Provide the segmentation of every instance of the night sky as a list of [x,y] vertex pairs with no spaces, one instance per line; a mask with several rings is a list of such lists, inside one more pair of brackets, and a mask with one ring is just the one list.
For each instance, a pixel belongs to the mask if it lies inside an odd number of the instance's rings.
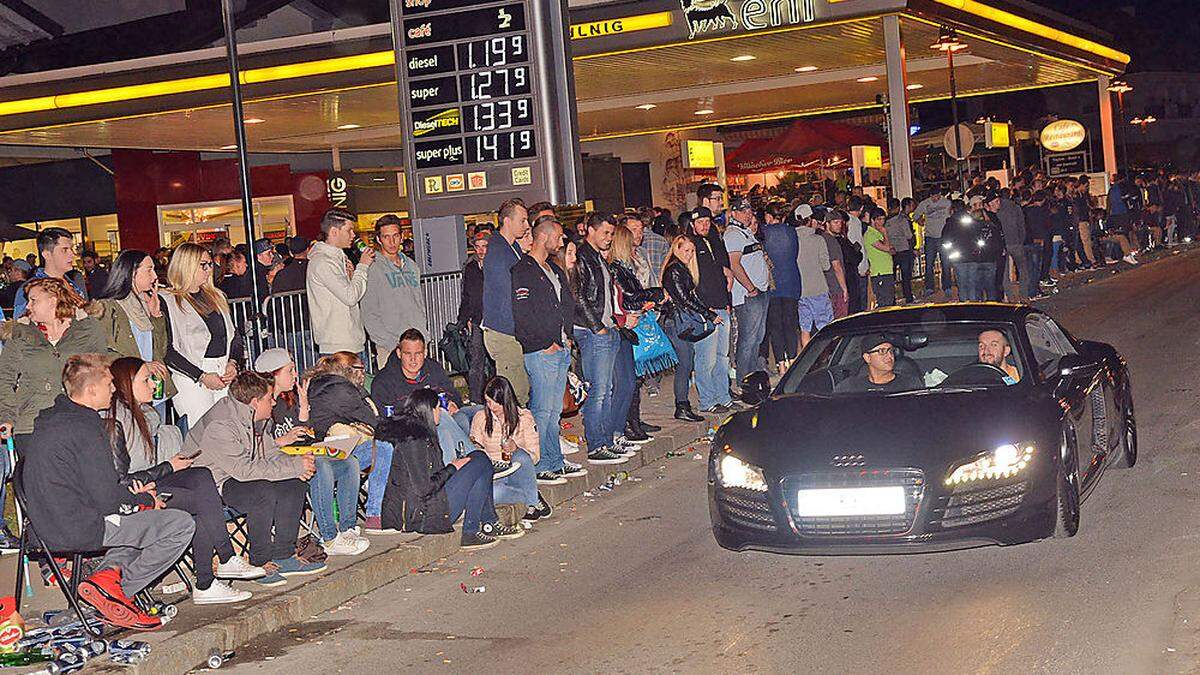
[[1091,24],[1111,34],[1116,47],[1133,56],[1128,72],[1151,71],[1200,71],[1200,3],[1195,0],[1034,0],[1037,4]]

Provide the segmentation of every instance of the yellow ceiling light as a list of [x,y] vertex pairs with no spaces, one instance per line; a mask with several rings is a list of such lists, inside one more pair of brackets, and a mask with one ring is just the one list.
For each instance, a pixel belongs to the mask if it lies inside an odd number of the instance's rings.
[[657,107],[657,105],[653,103],[640,104],[642,105],[635,106],[636,109],[643,110],[649,110],[653,109]]
[[911,91],[914,90],[918,90],[924,88],[924,85],[919,83],[914,83],[906,85],[906,89]]
[[233,150],[237,149],[237,145],[232,144],[230,145],[221,146],[220,150]]
[[794,71],[799,73],[812,72],[818,70],[818,67],[814,65],[808,65],[795,68]]
[[950,7],[966,13],[981,17],[1018,30],[1041,37],[1124,64],[1130,63],[1130,56],[1124,53],[1093,41],[1065,32],[1009,12],[989,6],[975,0],[933,0],[939,4]]
[[745,54],[744,55],[740,55],[730,58],[730,61],[735,62],[745,62],[755,60],[758,58],[755,55]]
[[[0,116],[21,114],[94,105],[117,103],[133,100],[227,88],[230,84],[229,74],[207,75],[48,96],[0,102]],[[394,65],[394,52],[388,51],[318,60],[286,65],[241,70],[240,81],[244,84],[253,84]]]
[[264,119],[255,117],[250,117],[252,118],[247,118],[243,120],[243,124],[258,124],[266,122]]

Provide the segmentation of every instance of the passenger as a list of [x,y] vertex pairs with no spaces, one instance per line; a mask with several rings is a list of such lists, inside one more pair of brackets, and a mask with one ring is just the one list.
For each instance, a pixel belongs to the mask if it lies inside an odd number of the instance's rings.
[[452,525],[462,516],[461,547],[471,549],[488,548],[497,544],[499,538],[516,538],[523,535],[523,529],[498,523],[494,506],[492,481],[493,465],[483,450],[475,450],[465,457],[443,464],[442,453],[437,441],[437,423],[443,412],[437,394],[430,389],[418,389],[409,396],[397,417],[380,424],[379,435],[396,448],[383,502],[382,522],[385,527],[424,533],[448,533],[453,531]]
[[196,583],[192,599],[195,604],[217,604],[238,602],[251,598],[251,592],[233,589],[227,582],[215,580],[211,562],[215,554],[218,561],[215,579],[256,579],[267,575],[263,568],[249,565],[243,558],[235,555],[226,527],[222,502],[209,469],[191,466],[195,458],[181,455],[182,437],[177,427],[164,423],[152,405],[154,392],[150,364],[136,358],[124,357],[114,361],[110,367],[113,379],[114,394],[109,408],[101,412],[110,440],[115,468],[123,485],[140,486],[165,499],[170,494],[169,507],[191,513],[196,526],[192,541]]
[[838,384],[835,391],[841,393],[881,392],[886,393],[906,391],[923,388],[922,382],[914,376],[895,373],[895,347],[887,336],[877,334],[865,337],[862,343],[862,357],[866,367],[857,374]]
[[1017,367],[1008,361],[1011,354],[1011,348],[1004,334],[997,330],[987,330],[980,333],[978,340],[978,358],[981,363],[991,365],[1003,370],[1012,381],[1005,383],[1014,384],[1020,381],[1020,373]]

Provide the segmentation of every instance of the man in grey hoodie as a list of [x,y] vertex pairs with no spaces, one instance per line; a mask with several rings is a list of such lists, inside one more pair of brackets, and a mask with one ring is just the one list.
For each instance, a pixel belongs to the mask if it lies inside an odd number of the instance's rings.
[[411,328],[427,334],[425,301],[421,284],[421,272],[416,262],[400,252],[403,241],[400,218],[388,213],[375,222],[375,238],[381,254],[369,272],[366,292],[361,302],[362,320],[367,331],[377,348],[377,360],[380,368],[385,366],[388,358],[398,345],[400,335]]

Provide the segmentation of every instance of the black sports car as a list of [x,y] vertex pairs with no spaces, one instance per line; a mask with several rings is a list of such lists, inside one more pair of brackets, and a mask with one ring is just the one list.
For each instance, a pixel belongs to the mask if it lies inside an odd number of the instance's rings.
[[1132,467],[1137,459],[1137,435],[1131,385],[1125,360],[1108,344],[1075,339],[1044,312],[1025,306],[975,303],[915,306],[856,315],[830,324],[815,336],[765,402],[730,417],[715,434],[708,469],[710,512],[715,538],[722,547],[792,553],[864,553],[944,550],[990,544],[1013,544],[1054,536],[1074,536],[1080,523],[1080,507],[1108,467]]

